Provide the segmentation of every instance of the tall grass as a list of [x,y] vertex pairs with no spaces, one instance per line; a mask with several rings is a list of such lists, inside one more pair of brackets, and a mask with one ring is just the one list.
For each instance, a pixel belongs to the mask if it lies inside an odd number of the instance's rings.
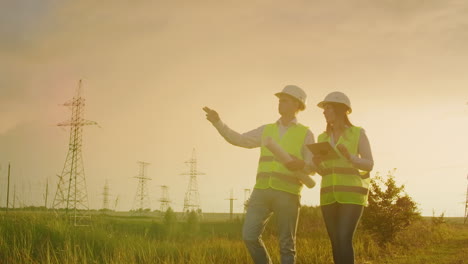
[[[196,229],[183,223],[178,223],[169,230],[163,223],[140,218],[122,217],[94,216],[90,227],[73,227],[67,220],[58,218],[48,213],[16,213],[0,216],[0,263],[165,263],[169,264],[190,263],[252,263],[241,238],[242,221],[226,222],[200,222]],[[433,226],[428,220],[411,226],[406,232],[399,234],[394,243],[383,246],[379,246],[371,235],[359,229],[355,239],[355,247],[357,263],[381,263],[385,256],[390,258],[410,250],[443,242],[453,234],[454,230],[448,224]],[[320,217],[311,215],[303,215],[298,226],[297,251],[298,263],[332,263],[330,244]],[[265,243],[275,263],[279,263],[279,253],[274,218],[264,234]]]

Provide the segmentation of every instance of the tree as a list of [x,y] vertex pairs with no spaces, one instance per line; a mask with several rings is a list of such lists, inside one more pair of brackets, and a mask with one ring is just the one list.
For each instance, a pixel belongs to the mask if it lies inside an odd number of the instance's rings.
[[375,235],[380,243],[386,243],[392,241],[397,233],[403,230],[407,227],[414,221],[420,218],[420,213],[418,210],[417,205],[408,194],[404,192],[405,185],[397,186],[392,170],[385,179],[377,174],[371,181],[369,192],[369,202],[368,206],[364,211],[362,219],[362,224],[364,229],[368,230]]

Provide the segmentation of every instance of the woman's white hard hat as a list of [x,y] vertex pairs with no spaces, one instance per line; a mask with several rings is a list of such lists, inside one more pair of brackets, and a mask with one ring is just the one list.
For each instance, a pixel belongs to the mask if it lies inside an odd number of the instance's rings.
[[318,107],[323,108],[326,103],[340,103],[346,105],[348,108],[348,113],[349,115],[352,111],[351,103],[349,98],[343,93],[338,91],[337,91],[329,93],[326,97],[325,97],[323,101],[322,101],[317,104]]

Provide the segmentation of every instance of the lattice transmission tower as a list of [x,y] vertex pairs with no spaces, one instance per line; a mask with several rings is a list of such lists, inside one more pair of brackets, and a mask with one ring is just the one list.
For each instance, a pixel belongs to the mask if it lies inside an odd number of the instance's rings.
[[103,195],[103,200],[102,209],[107,211],[107,210],[111,209],[109,207],[109,195],[110,197],[109,191],[109,187],[108,180],[106,180],[105,183],[102,195]]
[[230,219],[232,222],[233,216],[233,201],[238,199],[236,198],[234,198],[233,191],[231,188],[230,193],[230,197],[225,199],[230,201]]
[[159,199],[160,203],[160,211],[165,213],[170,206],[170,202],[168,188],[169,190],[168,186],[164,185],[162,185],[161,188],[161,198]]
[[198,175],[206,175],[203,173],[198,171],[197,168],[196,152],[194,148],[193,150],[191,159],[185,162],[185,163],[190,165],[190,171],[182,174],[183,175],[188,175],[190,176],[188,188],[185,194],[184,201],[184,207],[183,211],[185,215],[186,214],[192,211],[197,212],[195,213],[201,214],[201,210],[200,203],[198,187],[197,178]]
[[84,120],[84,112],[85,100],[82,96],[82,82],[80,79],[75,96],[63,105],[71,108],[72,115],[70,120],[57,124],[62,127],[69,126],[70,128],[69,149],[62,172],[59,176],[56,193],[54,199],[52,209],[65,209],[66,216],[71,216],[75,226],[84,225],[88,225],[87,221],[90,219],[86,181],[84,169],[82,150],[82,144],[83,126],[94,125],[98,125],[95,121]]
[[137,178],[139,181],[134,201],[133,210],[135,210],[135,212],[141,212],[150,210],[150,198],[147,186],[147,181],[151,180],[152,179],[147,176],[147,167],[150,163],[139,161],[138,163],[140,167],[139,170],[139,174],[133,178]]

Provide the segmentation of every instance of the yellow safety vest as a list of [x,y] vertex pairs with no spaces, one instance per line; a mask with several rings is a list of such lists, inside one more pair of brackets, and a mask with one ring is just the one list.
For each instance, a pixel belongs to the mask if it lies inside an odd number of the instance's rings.
[[[345,130],[334,147],[341,158],[324,161],[320,164],[322,169],[321,173],[322,175],[320,198],[321,205],[331,204],[336,202],[346,204],[367,205],[369,183],[370,184],[369,172],[365,171],[361,171],[357,169],[345,158],[341,154],[336,147],[337,145],[342,144],[347,148],[350,154],[354,155],[358,155],[358,148],[361,131],[361,127],[352,126],[345,129]],[[327,141],[331,143],[331,137],[325,132],[318,136],[318,142],[323,142]]]
[[[287,169],[283,164],[276,160],[273,154],[264,146],[262,146],[257,174],[256,183],[254,188],[259,189],[265,189],[270,188],[283,191],[294,194],[299,195],[302,188],[302,183],[294,176],[294,172]],[[288,153],[295,156],[300,159],[303,159],[302,148],[308,129],[308,128],[300,124],[291,125],[281,138],[279,136],[279,129],[277,123],[265,125],[262,135],[262,142],[265,138],[270,137],[284,149]]]

